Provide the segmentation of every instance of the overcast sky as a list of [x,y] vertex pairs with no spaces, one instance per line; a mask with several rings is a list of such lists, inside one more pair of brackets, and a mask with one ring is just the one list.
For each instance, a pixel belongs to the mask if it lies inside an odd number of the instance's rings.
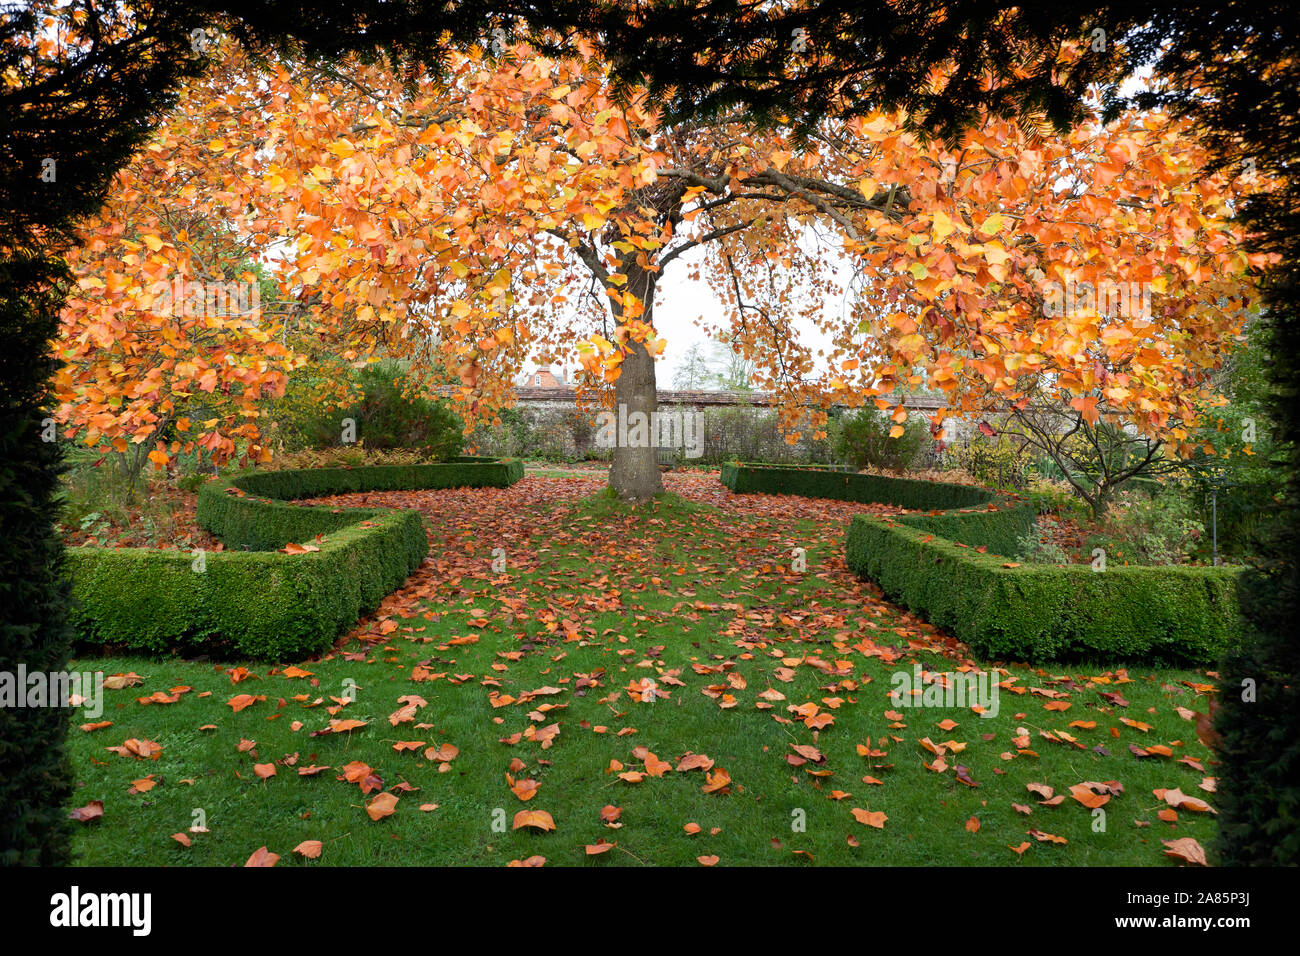
[[[725,317],[724,307],[702,275],[698,281],[691,281],[692,267],[702,263],[707,252],[706,247],[697,247],[675,260],[666,268],[657,285],[654,313],[655,327],[668,343],[656,362],[656,381],[660,389],[671,389],[674,377],[692,344],[701,344],[708,355],[713,348],[711,335],[723,328]],[[808,320],[795,320],[793,327],[800,340],[811,347],[815,354],[830,343]],[[822,253],[821,257],[840,285],[847,286],[851,268],[842,256],[829,256]],[[826,315],[837,316],[846,314],[850,303],[839,298],[822,303]],[[529,361],[525,370],[530,373],[539,366]],[[570,365],[566,370],[571,381],[574,367]],[[551,368],[558,374],[560,369],[557,364]]]

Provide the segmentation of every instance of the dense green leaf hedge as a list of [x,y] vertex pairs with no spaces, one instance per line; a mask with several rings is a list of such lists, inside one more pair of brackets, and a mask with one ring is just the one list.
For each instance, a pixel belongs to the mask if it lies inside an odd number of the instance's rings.
[[724,466],[721,480],[735,491],[799,495],[891,504],[902,508],[937,510],[887,518],[859,514],[852,519],[846,541],[846,562],[855,573],[878,584],[887,596],[953,633],[983,658],[1039,661],[1081,659],[1142,663],[1211,663],[1239,639],[1242,626],[1236,593],[1240,567],[1110,567],[1095,572],[1090,564],[1059,566],[1016,564],[1017,539],[1033,527],[1036,508],[1031,500],[976,487],[805,469],[733,464]]
[[889,504],[908,509],[945,509],[970,507],[990,502],[996,496],[985,489],[972,486],[844,472],[839,470],[744,463],[726,463],[721,468],[721,482],[736,493],[789,494],[861,502]]
[[[348,492],[508,485],[522,477],[522,464],[515,461],[458,461],[445,464],[254,472],[208,483],[200,489],[197,522],[218,536],[229,550],[204,554],[200,572],[193,553],[144,549],[70,548],[67,559],[73,580],[74,622],[83,642],[118,645],[151,652],[194,651],[269,659],[296,659],[326,650],[338,635],[400,585],[423,560],[429,544],[418,512],[298,505],[282,500]],[[277,551],[289,542],[318,545],[319,551],[290,556]]]
[[979,657],[1030,661],[1076,659],[1158,664],[1213,663],[1242,633],[1235,586],[1241,569],[1228,567],[1110,566],[1095,572],[1090,564],[1009,566],[1006,557],[984,553],[895,520],[863,515],[853,517],[846,542],[847,562],[852,571],[877,583],[888,596],[965,641]]

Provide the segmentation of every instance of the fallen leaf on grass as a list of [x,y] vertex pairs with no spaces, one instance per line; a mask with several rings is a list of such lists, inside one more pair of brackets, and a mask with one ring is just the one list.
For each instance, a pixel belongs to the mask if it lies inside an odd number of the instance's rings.
[[106,747],[105,750],[117,753],[123,756],[132,756],[138,759],[147,759],[158,760],[163,749],[161,745],[146,739],[128,738],[122,745],[113,747]]
[[315,859],[320,857],[323,847],[322,842],[318,840],[306,840],[294,848],[294,852],[308,859]]
[[714,761],[706,755],[688,753],[680,759],[675,769],[678,772],[685,772],[697,769],[708,771],[714,766]]
[[259,701],[265,701],[265,695],[260,695],[240,694],[234,696],[227,701],[227,705],[231,707],[233,712],[237,713]]
[[1183,794],[1179,788],[1173,789],[1157,789],[1153,790],[1154,795],[1176,809],[1183,809],[1195,812],[1206,812],[1218,815],[1216,811],[1208,804],[1196,798]]
[[1070,787],[1070,795],[1078,802],[1091,810],[1102,806],[1108,802],[1111,797],[1107,794],[1098,794],[1086,784],[1077,784]]
[[885,813],[880,811],[869,811],[859,808],[852,808],[851,813],[858,822],[879,829],[883,829],[886,821],[888,819]]
[[69,813],[69,819],[84,823],[88,823],[97,821],[103,817],[103,802],[97,800],[91,802],[85,806],[71,810]]
[[1195,838],[1186,837],[1178,839],[1160,841],[1168,848],[1165,852],[1167,856],[1182,860],[1193,865],[1208,866],[1204,849]]
[[366,804],[366,812],[373,821],[377,821],[394,813],[399,800],[397,796],[391,793],[384,792],[377,795]]
[[552,831],[557,829],[550,813],[543,811],[520,810],[513,818],[513,829],[517,830],[525,827],[545,831]]
[[262,846],[251,855],[243,866],[248,867],[274,867],[280,858],[279,855],[269,851],[266,846]]
[[510,784],[510,788],[513,794],[520,800],[525,802],[536,796],[540,787],[538,781],[531,779],[523,779]]
[[457,747],[449,743],[445,743],[435,747],[431,746],[425,750],[424,755],[426,759],[435,762],[447,763],[453,760],[459,755],[459,751]]
[[726,792],[731,782],[729,772],[722,768],[719,768],[706,774],[706,782],[702,787],[703,792],[708,793],[713,793]]

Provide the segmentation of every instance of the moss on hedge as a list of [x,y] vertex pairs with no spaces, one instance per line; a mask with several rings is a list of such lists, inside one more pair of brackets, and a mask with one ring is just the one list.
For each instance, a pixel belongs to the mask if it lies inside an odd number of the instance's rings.
[[[210,482],[200,489],[196,519],[232,550],[205,553],[202,572],[195,570],[192,553],[142,549],[78,548],[68,551],[74,598],[73,618],[82,642],[119,645],[148,652],[199,651],[265,659],[296,659],[323,651],[365,612],[374,608],[422,562],[429,546],[420,515],[412,510],[347,509],[290,504],[286,499],[362,491],[510,485],[522,476],[522,463],[515,461],[460,461],[447,464],[258,472]],[[288,543],[317,544],[319,551],[287,556],[278,550]]]

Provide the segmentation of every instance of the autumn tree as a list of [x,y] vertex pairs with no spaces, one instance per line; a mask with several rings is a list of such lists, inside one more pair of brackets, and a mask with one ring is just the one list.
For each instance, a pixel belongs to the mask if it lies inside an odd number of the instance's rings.
[[[875,399],[900,425],[907,415],[895,393],[917,385],[936,389],[960,413],[1024,410],[1033,395],[1048,395],[1095,426],[1102,416],[1185,451],[1198,395],[1253,299],[1230,203],[1261,184],[1252,178],[1200,177],[1200,154],[1186,127],[1155,112],[1082,125],[1066,136],[1047,136],[989,117],[952,149],[914,136],[897,113],[824,122],[807,142],[782,129],[756,131],[742,115],[664,126],[642,95],[619,107],[607,68],[585,47],[572,59],[551,59],[521,45],[495,56],[477,46],[451,56],[440,75],[352,62],[326,67],[256,69],[232,46],[224,72],[197,90],[186,122],[197,135],[164,137],[154,148],[167,163],[213,182],[212,196],[239,197],[234,226],[255,245],[282,244],[292,252],[273,261],[285,298],[298,301],[310,328],[353,356],[383,348],[458,369],[469,416],[501,407],[528,351],[582,361],[580,393],[604,387],[629,420],[656,412],[655,358],[665,345],[653,323],[657,288],[664,271],[693,249],[705,253],[698,269],[727,307],[719,333],[755,371],[756,384],[779,395],[782,427],[793,442],[805,427],[821,438],[828,404]],[[627,499],[642,500],[662,489],[652,440],[615,449],[610,485]],[[1139,292],[1140,309],[1095,300],[1056,302],[1080,284]],[[833,346],[822,356],[799,341],[800,323],[813,325]],[[854,264],[853,290],[841,289],[827,261],[838,256]],[[821,301],[848,291],[847,317],[822,309]]]

